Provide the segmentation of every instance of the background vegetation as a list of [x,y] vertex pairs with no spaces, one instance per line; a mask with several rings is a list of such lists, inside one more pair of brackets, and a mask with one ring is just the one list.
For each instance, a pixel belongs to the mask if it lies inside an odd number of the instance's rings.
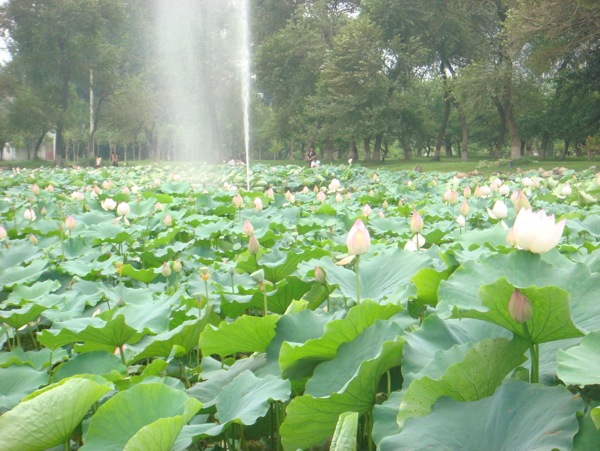
[[[308,146],[314,146],[321,160],[371,160],[458,156],[464,161],[471,155],[510,159],[595,155],[600,148],[600,5],[594,0],[305,0],[250,0],[252,72],[251,158],[285,160],[302,158]],[[122,159],[210,160],[221,161],[243,153],[243,138],[238,55],[229,49],[239,47],[239,1],[177,2],[185,11],[186,24],[174,38],[191,49],[180,63],[167,62],[162,42],[166,0],[8,0],[0,11],[1,25],[12,59],[0,68],[0,142],[27,149],[32,158],[49,131],[56,133],[57,160],[91,159],[97,154],[107,159],[110,149],[116,149]],[[190,113],[173,114],[169,104],[181,97],[202,106]],[[191,88],[175,95],[171,85],[181,73],[198,80]],[[179,126],[191,117],[203,133],[186,142]]]

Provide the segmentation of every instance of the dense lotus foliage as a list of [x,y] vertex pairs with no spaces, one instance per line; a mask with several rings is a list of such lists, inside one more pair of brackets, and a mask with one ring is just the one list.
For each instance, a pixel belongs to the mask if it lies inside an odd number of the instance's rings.
[[350,166],[256,167],[251,176],[251,190],[246,192],[244,168],[206,166],[12,170],[0,174],[0,441],[3,450],[83,449],[88,450],[284,449],[479,450],[553,449],[600,450],[600,177],[593,171],[495,175],[392,172]]

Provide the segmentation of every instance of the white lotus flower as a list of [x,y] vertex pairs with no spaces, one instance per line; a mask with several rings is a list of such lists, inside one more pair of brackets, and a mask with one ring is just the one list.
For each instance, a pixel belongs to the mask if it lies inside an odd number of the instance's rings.
[[127,202],[122,202],[118,204],[117,209],[117,214],[120,216],[127,216],[130,212],[130,208]]
[[547,216],[543,209],[535,213],[528,209],[522,208],[518,214],[513,227],[514,240],[519,248],[535,253],[543,253],[548,251],[554,247],[559,241],[562,235],[566,220],[564,219],[556,223],[554,215]]
[[362,255],[366,253],[370,245],[370,235],[367,228],[359,218],[352,227],[349,232],[346,241],[347,246],[349,255]]
[[106,211],[110,211],[115,209],[117,205],[116,201],[115,201],[111,198],[107,198],[100,202],[102,208]]
[[503,201],[499,200],[494,204],[492,211],[488,208],[487,207],[487,211],[489,215],[492,219],[502,220],[506,218],[508,210],[506,205],[505,205]]
[[34,210],[30,208],[28,208],[24,211],[23,215],[24,219],[25,219],[28,221],[33,221],[37,218],[36,217]]

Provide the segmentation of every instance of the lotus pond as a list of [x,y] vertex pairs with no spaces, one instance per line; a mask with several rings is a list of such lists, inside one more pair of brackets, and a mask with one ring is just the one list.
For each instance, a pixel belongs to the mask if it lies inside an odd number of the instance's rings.
[[245,191],[245,168],[207,166],[13,170],[0,173],[0,449],[9,450],[81,449],[86,451],[219,449],[456,450],[600,449],[600,177],[592,170],[491,176],[375,170],[352,166],[266,167],[254,165],[250,191]]

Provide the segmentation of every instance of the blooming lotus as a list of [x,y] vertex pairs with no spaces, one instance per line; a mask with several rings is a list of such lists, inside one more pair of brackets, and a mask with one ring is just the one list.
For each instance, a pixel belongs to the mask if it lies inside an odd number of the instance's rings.
[[349,255],[362,255],[366,253],[370,245],[370,236],[368,230],[362,221],[359,218],[352,227],[349,232],[346,241],[347,246]]
[[71,193],[71,197],[77,200],[82,201],[83,201],[84,197],[84,193],[78,190]]
[[106,211],[110,211],[115,209],[117,205],[116,201],[115,201],[111,198],[107,198],[100,202],[102,208]]
[[443,198],[443,200],[453,205],[457,203],[458,199],[458,192],[452,190],[448,190],[444,193]]
[[519,248],[535,253],[543,253],[548,251],[554,247],[559,241],[562,235],[566,220],[564,219],[556,223],[554,215],[547,216],[543,209],[535,213],[528,209],[522,208],[518,214],[513,227],[514,239]]
[[339,189],[340,189],[341,185],[340,181],[336,178],[334,178],[330,183],[328,189],[331,191],[335,191]]

